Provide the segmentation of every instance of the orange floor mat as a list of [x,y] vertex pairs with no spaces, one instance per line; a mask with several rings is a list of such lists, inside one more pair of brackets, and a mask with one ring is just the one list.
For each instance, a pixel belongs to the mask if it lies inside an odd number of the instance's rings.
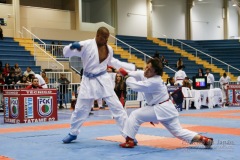
[[[136,137],[136,139],[140,140],[138,141],[138,145],[142,146],[146,146],[158,148],[170,149],[185,148],[190,146],[194,146],[198,145],[196,144],[191,145],[179,139],[175,138],[164,137],[158,136],[147,135],[141,134],[137,134]],[[114,136],[98,137],[97,140],[103,140],[108,141],[117,142],[121,143],[125,141],[125,139],[120,135],[116,135]]]

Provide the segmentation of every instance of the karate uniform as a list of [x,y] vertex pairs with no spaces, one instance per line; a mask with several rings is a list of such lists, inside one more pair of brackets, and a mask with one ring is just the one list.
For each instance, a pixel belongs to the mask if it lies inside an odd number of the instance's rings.
[[134,71],[129,73],[129,77],[126,81],[127,85],[134,91],[142,92],[147,103],[145,107],[136,110],[131,113],[127,121],[123,130],[123,137],[129,137],[135,140],[135,135],[136,135],[141,124],[145,122],[152,122],[156,123],[159,122],[163,124],[174,136],[186,141],[190,143],[194,137],[197,133],[182,128],[178,119],[179,114],[177,110],[174,106],[171,100],[169,100],[169,96],[167,88],[162,79],[161,76],[156,75],[153,77],[149,78],[142,81],[136,81],[137,77],[143,77],[143,72]]
[[207,78],[207,83],[210,84],[210,89],[213,89],[214,78],[213,74],[209,73],[210,74],[205,74],[205,75]]
[[219,81],[220,83],[223,96],[224,101],[226,102],[226,97],[227,99],[226,94],[226,89],[227,91],[226,85],[229,84],[230,80],[230,78],[231,77],[227,76],[225,78],[222,76]]
[[184,78],[187,77],[186,73],[184,71],[180,70],[176,72],[174,77],[175,79],[175,84],[182,85]]
[[[122,67],[129,70],[135,70],[135,65],[129,63],[121,62],[113,57],[113,50],[111,46],[107,45],[108,49],[108,56],[103,62],[99,63],[99,57],[98,48],[95,39],[91,39],[79,42],[80,46],[82,46],[80,52],[77,50],[71,50],[70,48],[71,44],[64,47],[63,52],[64,56],[67,57],[77,56],[81,58],[83,65],[84,71],[81,83],[81,88],[78,94],[77,100],[74,112],[72,113],[71,120],[71,129],[70,134],[75,135],[79,134],[81,126],[85,120],[88,116],[91,109],[92,104],[95,99],[103,99],[108,105],[113,116],[121,130],[122,129],[127,118],[127,114],[115,93],[113,89],[112,79],[106,71],[107,65],[112,66],[118,69]],[[89,78],[89,75],[99,75],[94,78]]]
[[48,88],[48,87],[45,81],[41,75],[37,74],[35,74],[35,77],[38,78],[39,82],[39,85],[43,88]]

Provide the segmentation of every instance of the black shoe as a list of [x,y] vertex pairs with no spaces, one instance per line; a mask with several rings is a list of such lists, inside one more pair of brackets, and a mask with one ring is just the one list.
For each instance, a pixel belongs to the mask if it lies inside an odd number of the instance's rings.
[[90,111],[89,116],[95,114],[91,112]]
[[64,107],[63,106],[59,106],[59,109],[64,109]]

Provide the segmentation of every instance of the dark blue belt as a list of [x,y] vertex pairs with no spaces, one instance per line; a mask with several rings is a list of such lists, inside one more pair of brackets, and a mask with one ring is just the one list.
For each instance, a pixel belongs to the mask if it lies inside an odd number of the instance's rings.
[[106,73],[108,71],[104,70],[106,71],[103,71],[99,73],[95,74],[86,72],[83,73],[83,75],[89,78],[95,78],[102,75]]

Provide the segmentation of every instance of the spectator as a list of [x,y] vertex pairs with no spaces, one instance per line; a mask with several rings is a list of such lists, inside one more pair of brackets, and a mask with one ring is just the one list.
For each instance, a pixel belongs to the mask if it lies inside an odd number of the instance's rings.
[[198,70],[198,74],[197,72],[196,77],[204,77],[204,73],[202,68],[199,68]]
[[[20,85],[27,86],[31,84],[29,81],[28,81],[26,76],[22,76],[21,79],[16,83]],[[24,88],[25,88],[25,87],[24,86]]]
[[175,81],[174,77],[171,77],[167,79],[167,84],[165,85],[170,86],[175,86]]
[[26,70],[23,74],[24,75],[27,77],[30,75],[28,74],[34,74],[32,75],[36,74],[32,71],[31,67],[28,66]]
[[155,53],[153,57],[154,58],[156,58],[160,59],[160,57],[158,51],[155,51]]
[[41,75],[47,85],[49,82],[49,81],[48,77],[47,77],[45,72],[41,72],[43,73]]
[[39,81],[38,78],[33,78],[32,82],[33,83],[25,88],[28,89],[41,89],[43,88],[39,85]]
[[0,39],[3,40],[3,31],[0,24]]
[[0,62],[0,74],[2,74],[3,73],[2,62],[1,60]]
[[4,107],[3,106],[3,86],[5,83],[2,75],[0,72],[0,108]]
[[61,76],[58,80],[59,85],[60,83],[59,88],[60,95],[59,100],[59,109],[63,109],[64,107],[62,106],[63,100],[65,96],[66,92],[67,94],[67,88],[69,87],[67,87],[70,82],[65,76],[65,74],[61,74]]
[[17,62],[14,66],[14,69],[15,75],[18,81],[20,79],[22,75],[22,71]]
[[9,76],[10,71],[10,67],[9,63],[6,63],[4,68],[3,69],[3,77],[5,77]]
[[114,90],[116,94],[123,106],[124,108],[126,99],[127,91],[126,84],[121,74],[117,73],[116,75],[115,84]]
[[206,74],[205,75],[207,78],[207,84],[208,88],[212,89],[213,87],[214,79],[214,75],[210,73],[210,68],[207,68],[206,70]]
[[181,66],[183,68],[185,68],[182,58],[180,57],[178,60],[176,65],[177,69]]
[[32,82],[34,78],[38,78],[39,82],[38,80],[39,85],[43,88],[48,88],[48,86],[47,86],[45,81],[42,77],[41,75],[37,74],[29,74],[28,78],[29,76],[29,81]]
[[192,89],[192,85],[191,85],[189,77],[185,77],[183,81],[183,83],[182,87],[189,87],[187,88]]
[[223,96],[223,99],[226,104],[227,106],[228,104],[227,89],[227,85],[228,85],[230,81],[230,77],[226,75],[228,74],[224,73],[223,72],[223,76],[221,77],[219,81],[220,83]]
[[178,70],[175,74],[175,78],[174,76],[175,80],[175,84],[180,85],[181,86],[183,81],[185,77],[187,77],[186,73],[182,70],[183,68],[183,67],[181,64],[178,68]]
[[55,42],[53,40],[51,43],[51,53],[54,57],[55,55]]
[[6,77],[5,80],[5,84],[8,84],[10,86],[7,88],[11,89],[14,89],[14,85],[16,84],[16,80],[15,75],[13,72],[9,74],[10,75]]
[[161,60],[163,67],[166,66],[168,66],[168,59],[167,61],[163,55],[162,54]]

